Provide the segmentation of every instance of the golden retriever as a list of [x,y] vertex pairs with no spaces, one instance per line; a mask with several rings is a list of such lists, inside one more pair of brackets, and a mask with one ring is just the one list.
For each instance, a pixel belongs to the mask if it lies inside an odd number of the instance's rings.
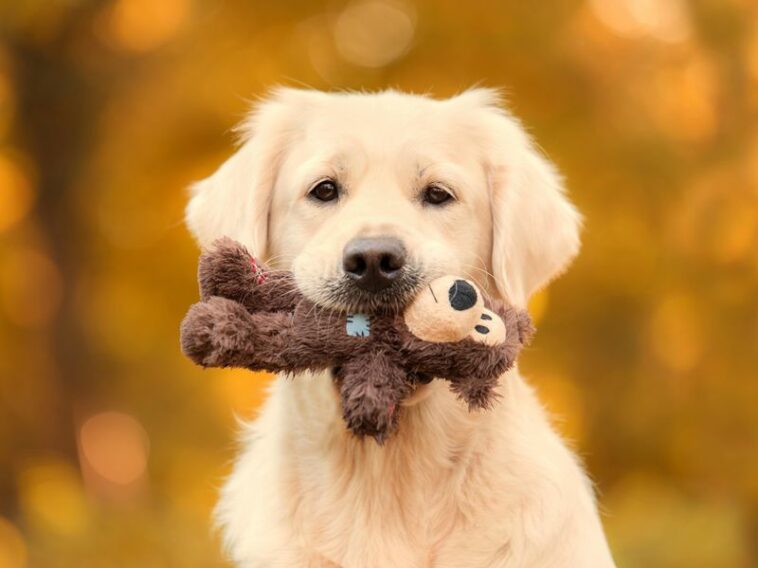
[[[530,295],[562,271],[578,252],[580,216],[564,195],[561,179],[514,118],[500,108],[496,92],[477,88],[446,100],[389,91],[372,94],[322,92],[281,88],[262,101],[240,128],[241,146],[215,174],[193,186],[186,222],[202,246],[223,235],[237,239],[278,268],[292,269],[304,293],[316,302],[338,308],[406,302],[419,284],[446,273],[461,274],[476,281],[487,292],[524,307]],[[331,373],[276,379],[258,417],[245,427],[242,450],[217,506],[217,517],[230,558],[241,567],[598,567],[613,566],[590,484],[579,463],[555,433],[531,389],[515,369],[501,378],[499,401],[492,410],[470,413],[441,380],[418,387],[405,405],[398,433],[383,445],[353,437],[344,427]]]

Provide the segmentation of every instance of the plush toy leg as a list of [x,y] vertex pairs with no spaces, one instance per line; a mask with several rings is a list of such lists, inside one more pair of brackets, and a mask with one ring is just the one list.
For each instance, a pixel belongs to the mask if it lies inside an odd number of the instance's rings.
[[348,360],[338,371],[336,377],[340,390],[343,408],[343,417],[349,429],[357,436],[371,436],[381,445],[397,427],[400,402],[410,394],[412,388],[405,372],[386,354],[379,352],[368,354]]

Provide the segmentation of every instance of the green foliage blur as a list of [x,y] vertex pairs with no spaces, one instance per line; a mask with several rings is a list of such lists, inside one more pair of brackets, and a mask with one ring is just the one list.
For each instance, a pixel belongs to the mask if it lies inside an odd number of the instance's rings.
[[399,89],[448,96],[476,84],[505,87],[510,105],[565,175],[572,197],[586,217],[583,253],[567,274],[531,302],[540,330],[521,366],[596,480],[607,533],[620,566],[671,567],[758,566],[758,4],[752,0],[592,0],[508,1],[357,0],[265,2],[261,0],[0,0],[0,567],[163,566],[224,566],[209,520],[215,494],[234,454],[235,416],[253,417],[269,379],[243,372],[198,370],[180,356],[177,325],[195,296],[196,247],[182,224],[186,185],[211,173],[232,151],[231,127],[242,118],[251,100],[277,84],[328,89]]

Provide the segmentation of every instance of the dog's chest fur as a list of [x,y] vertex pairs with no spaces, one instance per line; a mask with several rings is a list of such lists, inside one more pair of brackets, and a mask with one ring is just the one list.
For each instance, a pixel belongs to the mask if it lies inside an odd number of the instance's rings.
[[[467,483],[462,462],[473,458],[465,456],[466,436],[471,424],[461,424],[457,436],[445,441],[440,437],[428,437],[418,433],[419,408],[406,408],[401,432],[380,447],[371,439],[358,440],[337,426],[326,436],[331,438],[314,471],[299,477],[299,502],[296,526],[318,551],[346,566],[426,566],[443,539],[453,531],[474,504],[461,502],[459,498],[461,487]],[[297,447],[303,455],[316,455],[310,439]]]
[[[548,426],[535,427],[533,413],[542,414],[519,376],[504,377],[503,402],[490,412],[471,414],[452,396],[444,383],[435,381],[428,386],[428,397],[406,409],[398,434],[380,448],[373,440],[356,440],[345,430],[340,418],[339,403],[328,375],[318,375],[296,380],[278,379],[259,419],[251,426],[249,442],[224,490],[217,512],[231,556],[242,566],[342,566],[349,568],[389,566],[520,566],[535,562],[554,546],[549,543],[559,537],[566,518],[574,513],[594,515],[591,493],[578,467]],[[518,438],[526,424],[528,420],[529,440]]]

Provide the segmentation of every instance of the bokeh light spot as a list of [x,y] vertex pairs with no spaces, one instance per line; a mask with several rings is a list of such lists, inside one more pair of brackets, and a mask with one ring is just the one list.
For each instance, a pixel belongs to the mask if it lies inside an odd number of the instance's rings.
[[89,520],[87,507],[79,475],[72,465],[61,459],[51,457],[40,459],[23,465],[18,478],[20,504],[27,522],[34,526],[67,536],[81,533],[86,527]]
[[716,129],[718,117],[716,106],[718,99],[718,90],[719,80],[715,67],[707,57],[701,54],[697,54],[673,68],[663,68],[657,74],[655,83],[647,91],[647,102],[651,111],[659,124],[672,138],[684,141],[704,139]]
[[331,84],[338,81],[340,69],[343,64],[336,52],[336,47],[331,35],[324,33],[333,26],[333,17],[329,14],[323,14],[303,20],[295,29],[295,37],[298,49],[307,54],[312,67],[319,76]]
[[[35,195],[32,188],[32,184],[28,177],[19,165],[7,155],[0,154],[0,233],[13,227],[28,214],[33,204]],[[0,81],[0,96],[2,96],[2,81]]]
[[732,194],[715,211],[711,211],[711,221],[712,225],[710,249],[715,261],[726,264],[738,261],[747,256],[754,249],[756,242],[756,219],[758,219],[758,206]]
[[0,568],[24,568],[27,564],[27,549],[23,537],[18,529],[8,520],[0,516]]
[[636,37],[647,35],[666,42],[680,42],[686,40],[690,36],[691,28],[686,4],[681,0],[591,0],[590,5],[593,11],[600,21],[616,33],[623,36]]
[[79,442],[81,454],[89,467],[98,475],[115,484],[126,485],[134,483],[146,473],[149,444],[147,434],[142,426],[133,416],[119,412],[109,411],[93,415],[81,425],[79,433]]
[[360,0],[349,4],[338,16],[334,26],[334,37],[337,49],[340,55],[349,62],[362,67],[383,67],[405,54],[410,47],[414,34],[415,24],[413,15],[408,6],[401,3],[382,0]]
[[137,52],[144,52],[152,50],[165,43],[178,32],[188,17],[189,7],[187,0],[117,0],[110,8],[108,12],[98,22],[102,27],[99,31],[104,32],[108,41],[117,47],[125,50]]

